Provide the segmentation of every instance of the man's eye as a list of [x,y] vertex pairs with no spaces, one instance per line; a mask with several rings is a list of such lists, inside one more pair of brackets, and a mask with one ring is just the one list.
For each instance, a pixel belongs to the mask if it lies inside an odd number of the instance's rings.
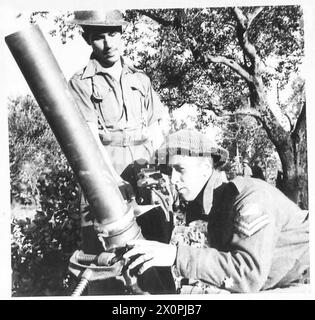
[[177,172],[182,173],[185,171],[185,168],[184,168],[180,166],[174,166],[174,168]]
[[100,36],[96,36],[91,39],[94,41],[98,41],[103,39],[104,38]]
[[[93,41],[97,41],[105,39],[104,38],[104,36],[102,35],[94,35],[92,38]],[[119,33],[116,31],[112,31],[114,32],[109,32],[106,34],[110,37],[114,37]]]

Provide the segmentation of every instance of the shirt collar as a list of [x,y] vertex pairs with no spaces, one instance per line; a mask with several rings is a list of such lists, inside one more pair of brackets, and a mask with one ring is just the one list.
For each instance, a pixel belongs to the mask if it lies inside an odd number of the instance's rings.
[[[87,78],[92,77],[99,73],[107,73],[107,69],[102,66],[97,60],[92,53],[89,60],[87,65],[83,73],[81,78],[83,79]],[[121,57],[122,69],[122,73],[124,73],[129,72],[129,68],[123,57]]]
[[218,188],[226,181],[224,180],[220,171],[214,170],[211,176],[202,191],[200,195],[199,202],[202,198],[202,206],[205,214],[208,215],[210,212],[213,205],[214,199],[213,200],[214,191],[216,191],[216,197],[218,196],[220,197],[217,191],[221,191],[219,193],[221,193],[222,188]]

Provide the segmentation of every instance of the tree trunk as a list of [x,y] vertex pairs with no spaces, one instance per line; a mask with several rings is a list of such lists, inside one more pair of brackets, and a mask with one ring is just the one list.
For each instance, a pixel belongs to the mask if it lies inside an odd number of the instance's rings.
[[306,120],[305,105],[299,119],[299,122],[297,127],[291,135],[292,145],[293,150],[294,154],[295,173],[297,181],[296,180],[297,194],[297,202],[299,206],[303,209],[308,209],[308,174],[307,151],[307,139]]
[[267,103],[266,96],[266,88],[263,83],[262,78],[262,72],[264,68],[255,47],[249,40],[249,29],[254,19],[259,15],[263,8],[256,9],[250,16],[245,14],[240,8],[233,8],[234,16],[237,24],[236,31],[237,38],[244,54],[250,62],[250,66],[246,64],[246,58],[244,62],[245,68],[248,73],[243,72],[239,72],[239,68],[233,68],[237,72],[244,78],[248,85],[250,93],[250,104],[253,110],[257,110],[260,114],[259,118],[268,136],[275,146],[282,162],[283,172],[283,191],[287,196],[304,209],[308,207],[307,178],[306,135],[306,122],[305,103],[302,109],[294,129],[292,132],[287,132],[282,126]]
[[282,150],[278,150],[279,155],[281,160],[283,171],[283,187],[282,191],[293,201],[299,205],[303,209],[308,209],[308,187],[307,164],[307,152],[305,143],[296,144],[296,142],[291,139],[291,152],[286,152]]
[[290,199],[296,203],[303,209],[308,209],[308,182],[307,153],[306,130],[306,119],[303,115],[299,125],[293,133],[288,133],[286,139],[282,139],[274,140],[276,131],[274,132],[273,137],[270,137],[273,141],[281,161],[283,174],[282,186],[282,190]]
[[249,86],[251,94],[250,93],[251,106],[260,112],[263,126],[269,138],[275,146],[281,161],[283,174],[282,186],[282,190],[284,194],[303,209],[308,209],[308,186],[307,163],[306,123],[306,118],[305,105],[304,105],[296,124],[295,129],[291,132],[286,132],[279,123],[273,114],[266,102],[264,90],[260,83],[258,81],[253,85]]
[[282,171],[283,175],[281,183],[281,191],[293,201],[298,204],[298,181],[296,173],[297,172],[296,167],[294,160],[294,151],[292,146],[292,142],[290,138],[286,139],[288,140],[279,145],[277,143],[276,148],[280,158],[282,166]]

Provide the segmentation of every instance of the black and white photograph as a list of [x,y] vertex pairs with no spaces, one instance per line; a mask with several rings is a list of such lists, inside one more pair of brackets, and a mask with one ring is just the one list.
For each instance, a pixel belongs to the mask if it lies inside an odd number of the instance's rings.
[[[254,299],[311,299],[313,284],[310,255],[313,233],[311,212],[314,207],[312,173],[314,162],[312,142],[314,90],[312,58],[315,54],[313,43],[315,5],[310,1],[264,2],[220,1],[154,1],[123,4],[99,0],[94,3],[54,5],[5,1],[0,7],[0,47],[2,60],[0,128],[1,164],[1,233],[1,297],[14,300],[55,298],[82,299],[111,297],[138,298],[148,296],[165,298],[228,299],[247,297]],[[176,314],[198,311],[176,308]],[[125,314],[122,306],[116,313]]]

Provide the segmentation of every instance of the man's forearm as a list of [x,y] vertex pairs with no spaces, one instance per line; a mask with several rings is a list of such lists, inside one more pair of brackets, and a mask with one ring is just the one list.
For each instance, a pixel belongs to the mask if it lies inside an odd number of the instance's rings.
[[232,292],[255,292],[260,290],[264,280],[264,274],[256,264],[250,255],[246,252],[236,252],[232,254],[231,252],[221,252],[213,248],[199,248],[188,246],[178,246],[175,264],[180,274],[185,278],[204,281],[220,288],[222,288]]

